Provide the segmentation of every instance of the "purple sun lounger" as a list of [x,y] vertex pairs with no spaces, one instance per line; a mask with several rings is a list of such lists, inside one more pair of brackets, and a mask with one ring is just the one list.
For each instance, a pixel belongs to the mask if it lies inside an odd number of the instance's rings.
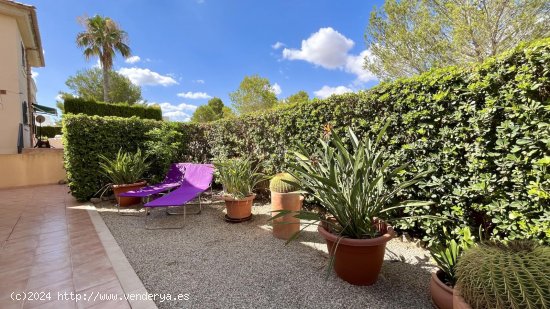
[[[186,168],[190,163],[175,163],[171,164],[170,168],[167,173],[165,178],[162,182],[157,184],[144,187],[138,190],[129,191],[124,193],[120,194],[120,196],[127,197],[138,197],[146,200],[144,202],[149,202],[151,197],[155,195],[161,194],[172,190],[179,187],[183,181]],[[117,206],[120,215],[120,207]]]
[[[145,229],[154,229],[147,227],[147,220],[149,209],[154,208],[183,207],[183,213],[174,213],[166,212],[169,214],[181,214],[184,216],[183,223],[185,223],[186,211],[186,204],[198,197],[199,211],[195,214],[199,214],[202,210],[201,194],[211,187],[214,169],[213,164],[188,164],[185,171],[184,178],[179,188],[159,198],[145,204],[144,203],[145,213]],[[164,228],[162,229],[183,228],[183,224],[181,227],[173,227]]]

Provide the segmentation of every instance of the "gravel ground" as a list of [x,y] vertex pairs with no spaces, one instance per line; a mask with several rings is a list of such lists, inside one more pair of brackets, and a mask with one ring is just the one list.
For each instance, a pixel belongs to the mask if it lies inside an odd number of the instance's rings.
[[[414,244],[394,239],[388,243],[384,266],[376,284],[368,287],[360,287],[351,285],[332,274],[326,279],[326,268],[328,257],[325,245],[313,226],[303,233],[299,239],[285,246],[285,242],[273,237],[268,222],[270,206],[260,203],[254,204],[252,221],[235,224],[224,222],[224,205],[215,203],[204,207],[200,215],[187,216],[184,229],[178,230],[144,230],[144,217],[120,216],[110,207],[103,205],[98,208],[104,220],[135,270],[150,293],[189,294],[188,300],[176,301],[156,301],[159,308],[361,308],[432,308],[429,296],[429,284],[430,272],[433,268],[429,261],[428,253]],[[151,225],[173,226],[181,223],[183,218],[179,216],[166,217],[162,210],[155,210],[150,219]],[[197,206],[191,206],[190,212]]]

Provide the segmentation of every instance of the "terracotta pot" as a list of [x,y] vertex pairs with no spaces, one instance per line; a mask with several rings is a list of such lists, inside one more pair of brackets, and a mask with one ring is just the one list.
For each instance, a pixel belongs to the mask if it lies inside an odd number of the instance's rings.
[[252,205],[256,195],[252,193],[252,195],[246,197],[242,199],[236,199],[226,196],[223,197],[226,206],[227,212],[227,216],[231,219],[243,219],[251,216]]
[[[338,236],[329,232],[322,226],[318,226],[318,232],[326,239],[329,254],[335,256],[334,265],[334,270],[339,277],[349,283],[356,285],[371,285],[376,282],[383,263],[385,251],[386,243],[394,237],[393,228],[384,224],[378,224],[383,235],[372,239],[357,239],[343,238],[338,241]],[[336,243],[337,245],[336,250],[334,250]]]
[[442,309],[453,309],[453,289],[444,283],[442,282],[440,278],[443,278],[443,270],[439,270],[436,272],[432,273],[430,284],[430,288],[431,298],[433,303],[437,308]]
[[136,183],[130,184],[112,185],[113,190],[118,204],[119,206],[124,207],[133,205],[141,203],[141,198],[137,197],[119,197],[119,195],[126,192],[140,189],[146,185],[146,181],[141,181]]
[[452,296],[453,308],[456,309],[472,309],[472,307],[467,303],[465,301],[460,295],[460,291],[458,287],[454,286],[456,287],[453,290],[453,298]]
[[[304,198],[298,193],[285,193],[271,192],[271,207],[272,211],[282,210],[297,211],[301,209],[303,200]],[[300,230],[300,219],[294,218],[294,214],[290,214],[273,220],[273,235],[277,238],[287,240]],[[272,217],[278,214],[276,213],[272,213]]]

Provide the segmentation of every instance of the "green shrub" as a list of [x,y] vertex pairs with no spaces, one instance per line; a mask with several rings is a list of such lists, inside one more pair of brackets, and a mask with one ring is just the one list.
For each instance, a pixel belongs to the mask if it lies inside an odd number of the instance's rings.
[[[312,153],[317,146],[317,139],[325,133],[325,127],[331,126],[334,133],[342,135],[343,128],[350,126],[360,139],[379,130],[387,118],[393,119],[385,146],[398,162],[408,163],[417,169],[431,171],[427,179],[405,190],[398,198],[435,201],[435,205],[428,208],[404,209],[402,215],[432,215],[450,219],[446,221],[409,220],[397,226],[431,242],[441,238],[445,227],[456,235],[460,226],[468,226],[475,230],[481,225],[492,239],[535,239],[550,245],[550,175],[547,171],[550,158],[550,39],[543,39],[517,48],[482,64],[467,68],[448,67],[414,77],[381,84],[367,91],[315,100],[265,113],[220,120],[206,124],[176,124],[176,130],[183,134],[184,153],[179,161],[211,161],[213,157],[222,158],[249,156],[265,164],[264,173],[273,174],[288,169],[290,160],[287,154],[302,144],[307,152]],[[97,170],[97,155],[103,152],[113,155],[122,146],[133,152],[147,140],[145,133],[160,126],[160,122],[96,117],[65,118],[66,154],[66,164],[72,192],[80,198],[89,198],[101,185],[102,179]]]
[[110,183],[116,185],[129,184],[133,184],[141,180],[146,171],[149,167],[150,164],[147,160],[147,155],[142,153],[141,149],[138,149],[135,153],[123,152],[121,148],[114,158],[112,158],[100,155],[100,172],[112,182]]
[[147,139],[144,144],[145,144],[146,153],[150,156],[156,158],[152,163],[151,170],[152,182],[159,182],[163,179],[171,164],[177,162],[183,157],[183,153],[185,149],[183,144],[184,142],[183,134],[177,130],[177,124],[164,122],[160,127],[156,127],[145,133]]
[[469,226],[476,231],[480,225],[493,239],[515,239],[532,238],[550,244],[550,177],[546,171],[550,155],[550,38],[520,46],[496,58],[472,67],[462,68],[450,67],[429,72],[422,75],[381,84],[367,91],[331,97],[270,112],[217,121],[206,125],[206,136],[212,157],[230,157],[248,154],[266,163],[265,173],[271,174],[288,169],[288,152],[296,149],[302,143],[308,152],[312,153],[326,126],[332,126],[335,134],[341,134],[344,127],[351,126],[360,138],[378,130],[386,118],[393,118],[386,147],[399,162],[406,162],[419,169],[432,171],[427,179],[408,189],[399,198],[434,201],[436,205],[428,208],[404,209],[404,215],[431,215],[448,218],[448,221],[410,220],[397,226],[429,241],[439,239],[445,226],[456,234],[459,226]]
[[168,162],[166,157],[169,150],[163,147],[173,147],[174,137],[178,138],[177,144],[178,150],[172,162],[208,162],[208,156],[203,132],[200,126],[185,124],[173,124],[152,120],[146,120],[135,117],[130,118],[90,116],[82,114],[76,115],[66,113],[63,117],[64,160],[71,193],[79,200],[86,200],[90,198],[101,188],[110,182],[105,176],[101,175],[99,167],[100,155],[114,157],[121,148],[127,152],[135,152],[139,148],[143,149],[147,154],[152,165],[145,178],[155,180],[162,179],[166,172],[163,165]]
[[235,199],[242,199],[252,194],[255,186],[260,182],[265,179],[265,175],[259,172],[258,171],[262,164],[254,164],[249,158],[231,158],[233,159],[215,160],[214,164],[219,182],[223,184],[224,190],[224,195],[228,196]]
[[162,113],[159,107],[152,106],[148,106],[140,104],[136,104],[130,105],[126,103],[110,103],[98,102],[90,100],[86,100],[79,98],[69,98],[64,101],[64,113],[80,114],[104,116],[110,116],[129,117],[136,116],[143,119],[147,119],[162,120]]
[[532,241],[515,240],[506,244],[494,242],[479,245],[465,251],[458,261],[456,268],[457,282],[461,295],[464,299],[473,309],[490,308],[550,308],[550,278],[548,272],[550,268],[550,247],[539,245]]
[[61,134],[62,130],[62,127],[60,126],[44,126],[40,127],[37,127],[36,130],[36,134],[40,133],[41,136],[51,138],[55,137],[55,135],[57,135]]

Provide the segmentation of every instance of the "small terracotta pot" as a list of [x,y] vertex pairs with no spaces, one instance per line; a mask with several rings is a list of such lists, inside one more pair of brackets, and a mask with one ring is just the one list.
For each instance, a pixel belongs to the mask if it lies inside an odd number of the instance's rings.
[[146,185],[146,181],[142,181],[135,183],[131,184],[111,185],[114,192],[117,202],[119,206],[124,207],[133,205],[141,203],[141,198],[137,197],[119,197],[119,195],[126,192],[140,189]]
[[472,307],[467,303],[465,301],[460,295],[460,290],[459,288],[455,286],[455,287],[453,290],[453,298],[452,296],[453,307],[451,308],[458,309],[472,309]]
[[442,309],[453,309],[453,289],[441,281],[440,278],[443,278],[443,270],[439,270],[436,272],[432,273],[430,284],[430,288],[431,298],[433,303],[437,308]]
[[[297,193],[281,193],[271,191],[271,207],[272,211],[284,210],[293,211],[300,211],[304,197]],[[294,214],[290,214],[273,220],[273,235],[277,238],[287,240],[300,230],[300,219],[294,217]],[[272,216],[279,214],[272,212]]]
[[242,199],[236,199],[226,196],[223,197],[226,206],[227,212],[227,216],[231,219],[243,219],[251,216],[252,204],[256,196],[257,195],[253,194]]
[[321,225],[318,228],[319,233],[324,237],[327,243],[327,247],[330,255],[335,257],[334,264],[334,270],[339,277],[349,283],[356,285],[371,285],[376,282],[383,263],[385,251],[386,243],[393,238],[394,234],[392,227],[385,224],[379,224],[380,232],[384,233],[383,235],[372,239],[357,239],[343,238],[338,241],[338,236],[329,232]]

